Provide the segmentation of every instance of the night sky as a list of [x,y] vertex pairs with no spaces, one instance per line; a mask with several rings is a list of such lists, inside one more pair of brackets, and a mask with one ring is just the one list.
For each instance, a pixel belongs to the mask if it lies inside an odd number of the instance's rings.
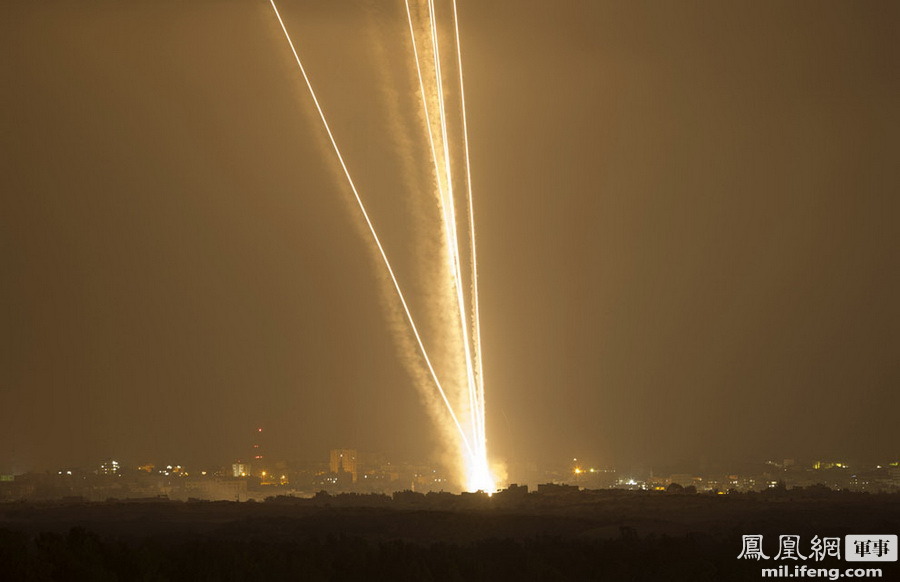
[[[684,461],[783,458],[896,459],[900,442],[900,294],[898,233],[900,82],[896,2],[571,2],[459,0],[477,227],[490,455],[500,460],[554,462],[578,456],[603,464],[652,466]],[[440,447],[386,321],[382,277],[270,5],[266,1],[142,2],[6,2],[0,12],[0,469],[19,471],[94,464],[100,459],[224,464],[244,455],[254,426],[265,426],[271,457],[325,461],[328,448],[353,447],[399,459],[428,459]],[[420,310],[429,298],[412,267],[431,226],[413,223],[403,166],[392,145],[398,126],[415,120],[409,48],[402,2],[283,1],[279,4],[356,180]]]

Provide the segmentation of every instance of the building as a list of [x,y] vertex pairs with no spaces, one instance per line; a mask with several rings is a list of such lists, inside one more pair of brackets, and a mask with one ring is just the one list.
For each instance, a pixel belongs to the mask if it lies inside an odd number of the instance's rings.
[[330,452],[330,472],[335,474],[348,473],[352,475],[352,482],[357,482],[358,478],[357,451],[353,449],[332,449]]
[[264,457],[262,441],[263,437],[263,429],[259,427],[253,430],[250,441],[250,448],[246,455],[236,460],[232,465],[232,477],[265,477],[266,471],[266,466]]
[[121,469],[119,462],[115,460],[111,459],[106,460],[102,461],[97,471],[96,470],[97,474],[104,475],[115,475],[120,473]]

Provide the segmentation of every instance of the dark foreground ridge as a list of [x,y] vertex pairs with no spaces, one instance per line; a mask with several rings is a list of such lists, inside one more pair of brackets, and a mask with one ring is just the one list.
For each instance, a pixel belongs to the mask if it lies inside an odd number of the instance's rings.
[[[900,532],[900,495],[823,492],[819,490],[796,490],[767,493],[719,495],[677,495],[613,490],[556,495],[516,494],[491,498],[481,495],[319,495],[312,499],[271,498],[265,502],[178,502],[159,499],[87,503],[76,500],[48,503],[17,502],[0,505],[0,562],[5,580],[255,580],[259,579],[318,580],[760,580],[760,567],[780,564],[738,559],[744,534],[763,534],[766,554],[776,555],[779,535],[798,534],[805,549],[812,537]],[[834,568],[847,566],[841,559],[830,558],[809,565]],[[900,573],[896,563],[883,564],[885,580]]]

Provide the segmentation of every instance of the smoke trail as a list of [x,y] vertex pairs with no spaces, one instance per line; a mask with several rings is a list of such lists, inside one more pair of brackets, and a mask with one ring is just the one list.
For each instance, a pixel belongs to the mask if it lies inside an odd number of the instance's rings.
[[[345,177],[375,245],[370,248],[380,256],[395,293],[383,293],[391,327],[396,332],[406,323],[413,334],[396,333],[407,366],[415,379],[428,411],[446,438],[444,446],[455,451],[468,489],[493,490],[493,478],[488,465],[485,435],[484,390],[477,280],[477,259],[475,249],[474,215],[457,7],[454,0],[452,5],[456,64],[448,58],[448,67],[457,66],[462,137],[465,165],[465,197],[467,213],[471,314],[464,291],[464,278],[454,184],[445,82],[442,72],[442,59],[435,0],[417,0],[420,34],[430,37],[430,54],[425,49],[421,58],[409,0],[405,4],[422,107],[420,114],[424,122],[434,170],[435,198],[437,204],[440,260],[434,263],[439,284],[429,287],[431,294],[436,288],[439,305],[431,298],[429,316],[442,317],[438,328],[444,341],[439,344],[438,353],[453,357],[450,368],[453,381],[442,385],[384,249],[353,181],[301,61],[274,1],[269,0],[303,77]],[[406,154],[411,150],[411,139],[399,137],[397,99],[388,99],[392,132]],[[416,192],[411,165],[412,155],[403,155],[404,179]],[[468,411],[468,426],[463,426],[456,414],[456,406]],[[440,397],[440,401],[422,387],[433,382]],[[379,280],[387,289],[391,287],[380,270]],[[425,364],[423,368],[415,354],[420,354]],[[460,152],[456,143],[453,156]]]
[[463,339],[468,387],[470,417],[473,433],[473,440],[478,438],[478,415],[475,382],[468,326],[466,320],[466,306],[462,286],[462,273],[458,237],[458,223],[456,218],[450,158],[450,154],[441,64],[440,49],[434,0],[428,1],[435,71],[436,87],[440,116],[440,120],[447,188],[444,194],[445,219],[448,236],[448,248],[451,254],[452,263],[452,275],[456,290],[460,317],[459,322]]
[[[469,350],[469,340],[466,328],[465,308],[460,277],[458,241],[456,235],[456,220],[453,208],[452,177],[450,173],[449,150],[447,140],[440,79],[439,58],[435,33],[435,17],[433,7],[429,2],[429,26],[432,31],[433,57],[435,64],[435,98],[441,119],[441,140],[437,140],[433,129],[418,48],[409,2],[406,0],[405,5],[417,75],[437,187],[443,222],[442,227],[446,237],[446,250],[451,267],[450,278],[455,289],[461,336],[464,351],[463,354],[467,377],[468,408],[470,412],[470,423],[473,430],[473,439],[477,439],[477,403],[471,388],[474,384],[474,377]],[[437,151],[440,146],[445,161],[443,181]]]
[[479,409],[479,433],[476,439],[477,444],[486,448],[486,421],[482,345],[481,340],[477,258],[473,199],[467,121],[460,40],[459,35],[459,22],[456,0],[452,0],[455,39],[462,119],[466,175],[466,191],[468,206],[468,219],[470,238],[470,253],[472,306],[473,348],[476,373],[477,405]]
[[459,432],[460,438],[470,456],[474,453],[471,445],[438,378],[426,351],[405,299],[390,263],[358,192],[336,142],[314,90],[275,3],[274,0],[269,0],[313,100],[334,151],[338,158],[345,176],[357,202],[359,208],[386,267],[420,351],[436,387],[451,417]]
[[[462,123],[466,170],[466,194],[469,232],[470,264],[473,281],[470,290],[472,296],[472,312],[469,318],[463,290],[463,278],[460,243],[458,233],[459,225],[456,214],[447,114],[447,102],[445,94],[439,34],[434,0],[419,0],[426,6],[421,10],[427,13],[427,29],[430,40],[433,69],[427,69],[433,84],[424,82],[423,68],[408,0],[406,9],[418,77],[437,182],[449,261],[447,275],[455,289],[459,329],[464,353],[464,362],[467,382],[465,394],[468,398],[469,424],[472,440],[478,450],[466,460],[466,471],[469,488],[479,487],[491,490],[493,481],[488,466],[486,454],[483,384],[483,375],[481,371],[479,315],[477,311],[477,286],[474,281],[477,271],[474,243],[474,215],[471,199],[471,185],[468,152],[467,123],[465,118],[463,88],[460,83],[460,104],[463,116]],[[462,75],[456,7],[454,3],[455,55],[461,82]],[[437,109],[436,117],[429,113],[430,109]],[[444,163],[438,163],[439,150]],[[469,325],[473,331],[470,339]],[[476,368],[480,371],[476,380]]]
[[[384,30],[386,25],[374,17],[380,6],[371,0],[367,4],[372,59],[377,70],[382,71],[383,79],[379,86],[380,106],[386,113],[387,134],[399,156],[401,176],[413,217],[410,225],[414,230],[417,268],[429,299],[426,310],[416,317],[422,324],[422,315],[426,316],[425,326],[430,355],[441,375],[445,389],[456,406],[454,395],[460,394],[463,384],[456,372],[462,368],[461,342],[455,337],[446,337],[447,331],[456,327],[456,318],[450,316],[456,308],[452,290],[447,281],[445,266],[446,242],[441,214],[433,214],[440,207],[431,204],[432,199],[418,194],[432,189],[439,181],[434,144],[429,135],[430,121],[427,107],[413,108],[418,114],[411,119],[408,99],[419,100],[420,95],[414,91],[405,96],[396,89],[407,82],[422,89],[422,75],[414,45],[413,56],[417,66],[407,79],[397,79],[394,70],[396,59],[385,51],[385,38],[396,39],[397,30]],[[389,281],[383,277],[382,303],[400,355],[428,413],[440,433],[438,454],[442,465],[450,469],[450,473],[461,488],[466,488],[464,452],[445,409],[435,395],[431,379],[408,332],[408,327]],[[421,161],[423,147],[430,150],[435,164],[433,175]],[[412,33],[412,23],[408,3],[406,9],[409,29]],[[410,125],[414,125],[419,138],[414,138]],[[436,236],[434,224],[440,225]],[[435,199],[440,204],[439,193]]]

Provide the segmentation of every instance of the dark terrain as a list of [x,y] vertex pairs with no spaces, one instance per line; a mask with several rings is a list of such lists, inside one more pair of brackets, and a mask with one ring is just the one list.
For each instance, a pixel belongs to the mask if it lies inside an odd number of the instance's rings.
[[[724,495],[613,491],[589,492],[557,496],[531,494],[489,498],[479,495],[318,496],[314,499],[273,498],[263,503],[145,501],[10,503],[0,505],[0,563],[4,580],[248,580],[280,578],[294,580],[760,580],[760,567],[774,567],[783,562],[738,560],[743,534],[764,534],[764,553],[775,556],[781,534],[798,534],[805,554],[813,535],[833,537],[848,534],[894,534],[900,532],[900,495],[831,492],[814,489]],[[805,562],[811,567],[844,568],[845,561],[827,557],[823,562]],[[897,563],[882,564],[885,580],[900,574]]]

